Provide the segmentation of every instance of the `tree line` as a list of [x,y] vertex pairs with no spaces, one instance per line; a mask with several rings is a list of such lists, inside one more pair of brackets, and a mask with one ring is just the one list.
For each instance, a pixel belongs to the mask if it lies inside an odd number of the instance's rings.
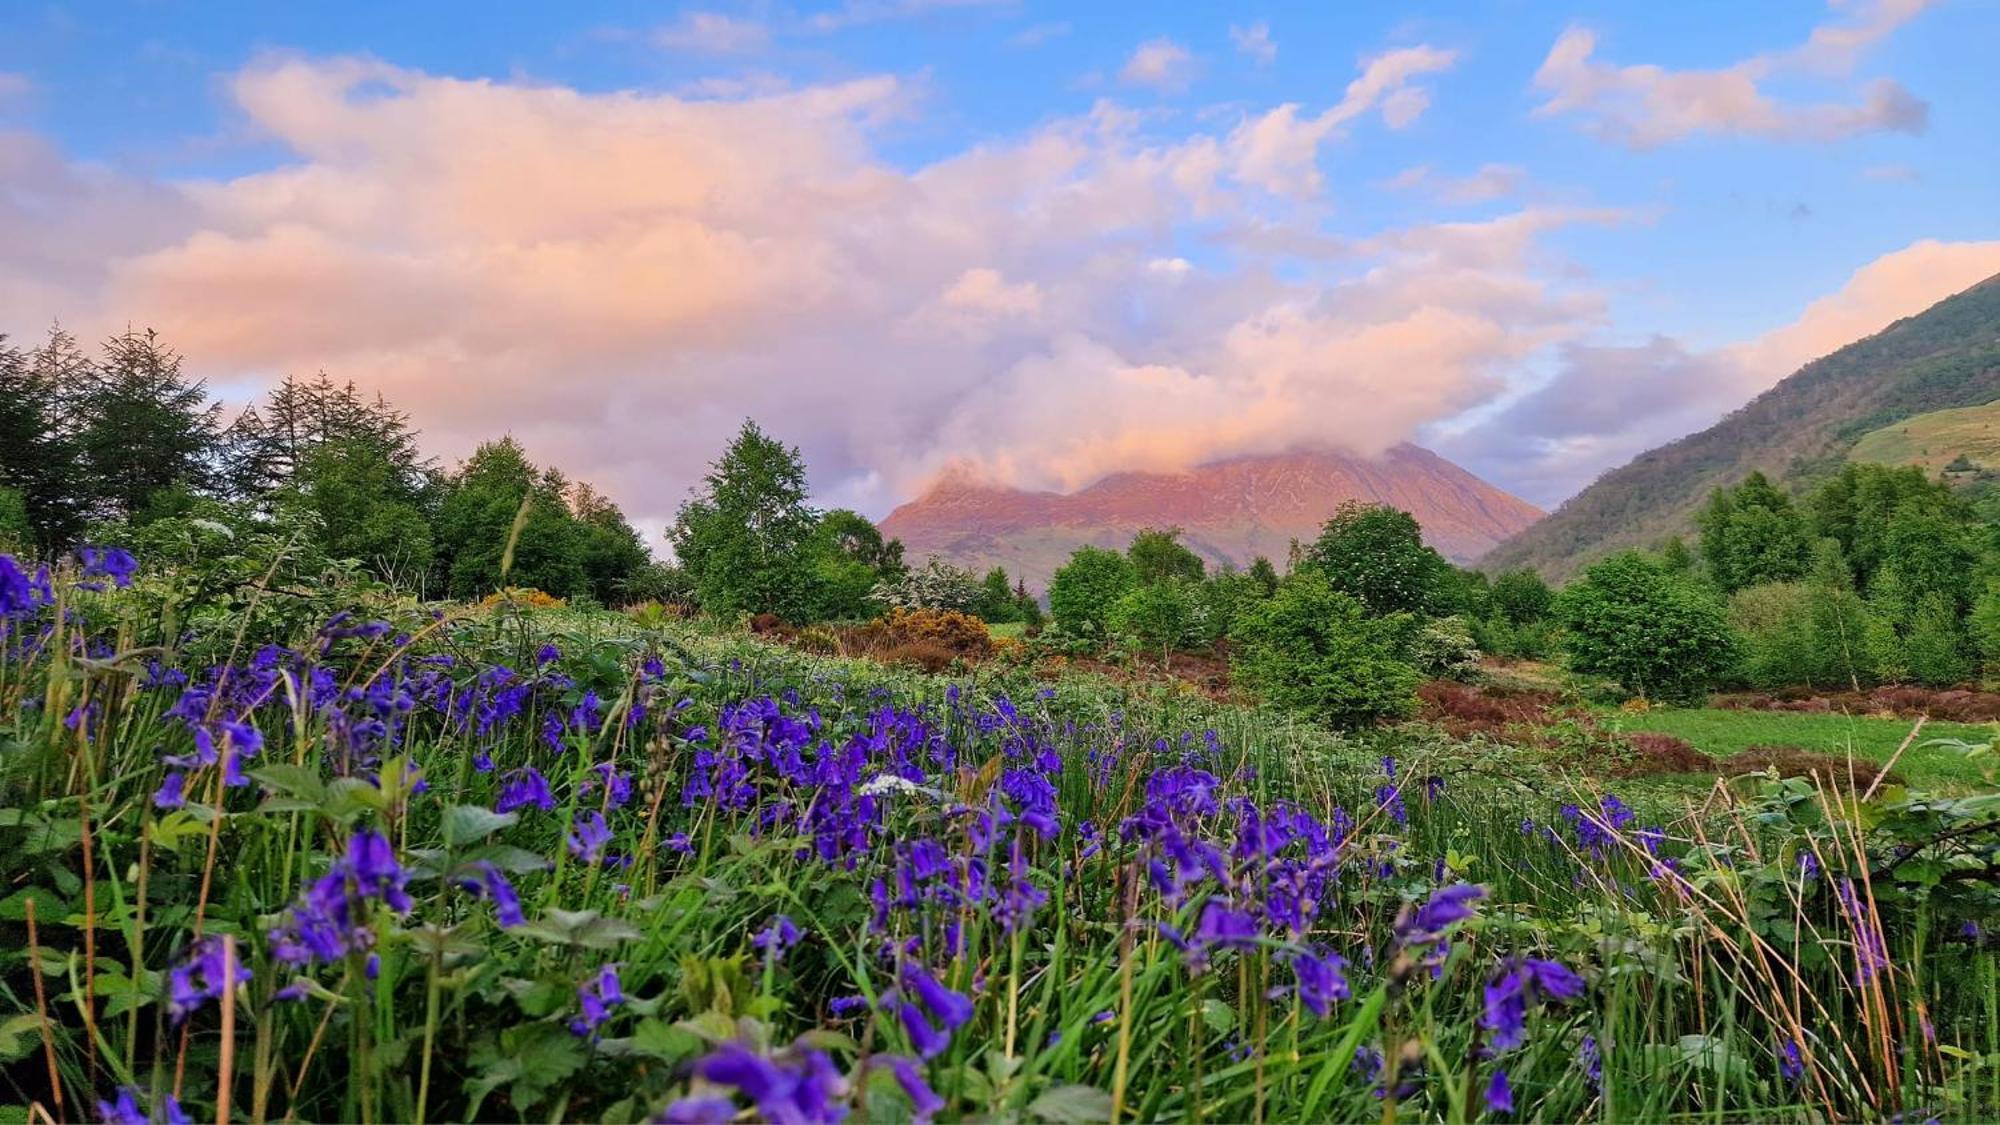
[[226,529],[281,532],[299,553],[354,560],[385,582],[428,596],[478,597],[500,587],[503,553],[514,542],[508,584],[609,603],[644,597],[664,583],[641,538],[617,507],[590,486],[551,466],[537,466],[511,436],[484,443],[460,465],[447,471],[425,456],[406,413],[327,376],[289,377],[231,419],[156,332],[123,331],[91,352],[58,326],[38,345],[23,348],[0,336],[0,544],[50,556],[85,540],[143,536],[175,521],[201,520]]

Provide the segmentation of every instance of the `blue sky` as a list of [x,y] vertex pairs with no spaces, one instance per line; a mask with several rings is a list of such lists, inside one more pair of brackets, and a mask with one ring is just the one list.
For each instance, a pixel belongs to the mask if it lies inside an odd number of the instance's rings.
[[[728,416],[770,413],[806,447],[825,495],[880,512],[953,459],[1024,484],[1069,488],[1102,471],[1325,441],[1421,440],[1545,504],[1649,443],[1705,422],[1805,360],[2000,268],[2000,83],[1990,70],[2000,5],[1899,0],[1769,4],[1093,5],[855,0],[844,5],[10,4],[0,21],[0,233],[81,230],[68,246],[0,249],[0,294],[16,312],[0,329],[31,337],[53,316],[88,327],[139,318],[159,326],[218,387],[240,391],[302,366],[385,386],[456,456],[493,428],[514,429],[648,519],[665,513],[706,456],[705,433]],[[569,341],[511,340],[484,328],[535,306],[591,308],[587,281],[549,289],[572,266],[575,278],[618,277],[618,315]],[[517,150],[543,178],[451,238],[455,206],[511,177]],[[563,151],[561,138],[627,115],[656,148]],[[348,214],[378,184],[384,196],[457,200],[424,228],[388,207]],[[1031,184],[991,188],[1033,154],[1066,143],[1078,160]],[[485,292],[459,272],[472,259],[536,272],[522,287]],[[626,259],[634,233],[691,223],[657,258]],[[1065,417],[1126,411],[1148,441]],[[432,299],[446,311],[435,329],[400,324],[399,314]],[[1412,333],[1413,400],[1380,349],[1409,348]],[[1118,278],[1118,262],[1151,278],[1191,279],[1170,293]],[[1381,59],[1403,61],[1365,98],[1352,87]],[[514,407],[463,409],[468,379]],[[1342,106],[1320,136],[1275,131]],[[1259,122],[1289,163],[1256,165]],[[316,311],[352,327],[350,340],[308,323]],[[432,129],[438,159],[398,147]],[[629,170],[662,193],[606,188]],[[277,345],[247,322],[284,326],[296,345]],[[1255,251],[1235,235],[1249,225],[1272,233]],[[554,405],[565,382],[597,403]],[[704,139],[677,151],[683,113]],[[699,207],[665,184],[700,182]],[[364,297],[410,286],[392,308]],[[1578,398],[1631,406],[1578,413]]]

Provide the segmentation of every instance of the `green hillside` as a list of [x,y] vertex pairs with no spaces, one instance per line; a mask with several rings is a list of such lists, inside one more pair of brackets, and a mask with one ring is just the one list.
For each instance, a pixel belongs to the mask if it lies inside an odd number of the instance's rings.
[[1972,464],[1966,468],[2000,469],[2000,401],[1983,405],[1930,412],[1901,421],[1863,435],[1849,453],[1850,460],[1895,465],[1921,465],[1933,474],[1947,470],[1963,457]]
[[1488,553],[1479,564],[1490,571],[1529,565],[1558,580],[1595,558],[1629,547],[1648,546],[1691,527],[1692,514],[1711,490],[1759,469],[1779,482],[1797,486],[1841,464],[1863,436],[1936,411],[1990,404],[2000,399],[2000,275],[1804,367],[1708,429],[1650,451],[1600,479],[1544,519]]

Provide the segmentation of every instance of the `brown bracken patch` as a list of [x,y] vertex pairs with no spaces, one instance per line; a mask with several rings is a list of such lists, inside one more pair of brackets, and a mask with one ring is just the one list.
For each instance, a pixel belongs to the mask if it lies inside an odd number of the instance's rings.
[[[1720,773],[1733,776],[1775,769],[1781,777],[1809,777],[1815,774],[1824,782],[1842,788],[1866,789],[1873,786],[1884,771],[1876,764],[1860,760],[1850,761],[1845,757],[1789,746],[1774,745],[1751,747],[1716,764]],[[1884,780],[1889,783],[1901,783],[1901,778],[1891,771]]]

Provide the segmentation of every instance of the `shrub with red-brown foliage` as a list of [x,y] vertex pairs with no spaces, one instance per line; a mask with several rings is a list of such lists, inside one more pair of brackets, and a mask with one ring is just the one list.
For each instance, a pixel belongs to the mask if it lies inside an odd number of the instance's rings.
[[1841,692],[1819,695],[1743,693],[1716,696],[1712,705],[1724,709],[1807,713],[1884,714],[1913,719],[1922,715],[1936,720],[1973,723],[2000,721],[2000,692],[1953,689],[1941,690],[1905,685],[1879,687],[1868,692]]
[[1629,763],[1618,771],[1621,776],[1631,777],[1675,773],[1713,773],[1716,767],[1715,760],[1697,750],[1685,740],[1676,736],[1655,732],[1634,732],[1624,735],[1624,741],[1634,754]]
[[[1732,776],[1775,769],[1781,777],[1808,777],[1816,774],[1820,780],[1835,787],[1865,789],[1873,785],[1884,772],[1877,764],[1796,747],[1772,745],[1751,747],[1718,763],[1720,772]],[[1902,783],[1900,777],[1891,771],[1884,779],[1886,783]]]

